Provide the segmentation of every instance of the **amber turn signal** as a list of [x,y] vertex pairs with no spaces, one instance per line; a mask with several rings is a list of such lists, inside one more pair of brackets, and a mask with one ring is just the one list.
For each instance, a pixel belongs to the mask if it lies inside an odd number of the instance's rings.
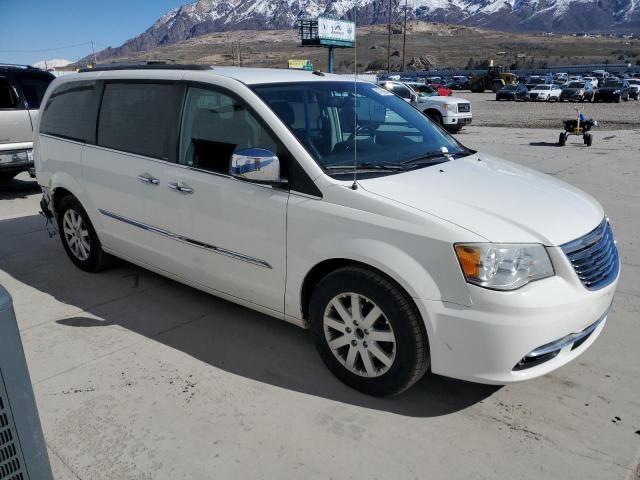
[[480,255],[481,257],[480,249],[462,245],[455,246],[455,250],[464,274],[467,279],[472,278],[478,278],[480,271],[479,269],[480,265]]

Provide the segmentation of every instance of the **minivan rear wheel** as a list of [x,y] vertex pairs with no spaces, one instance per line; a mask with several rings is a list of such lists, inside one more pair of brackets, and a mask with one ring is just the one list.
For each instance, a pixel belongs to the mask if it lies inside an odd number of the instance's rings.
[[361,267],[354,266],[339,269],[323,278],[312,293],[309,309],[309,319],[315,345],[325,364],[342,382],[366,394],[377,396],[396,395],[407,389],[421,378],[429,367],[429,351],[427,337],[423,324],[408,296],[394,283],[384,276]]
[[61,200],[57,210],[57,218],[60,237],[64,248],[71,261],[79,268],[88,272],[97,272],[108,266],[111,257],[103,251],[98,238],[86,212],[76,197],[68,196]]

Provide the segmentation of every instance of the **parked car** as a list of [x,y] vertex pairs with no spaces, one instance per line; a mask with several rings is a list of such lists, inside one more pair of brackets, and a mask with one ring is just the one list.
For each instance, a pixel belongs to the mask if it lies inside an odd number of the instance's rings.
[[496,101],[505,100],[521,101],[525,101],[529,99],[529,92],[527,88],[524,84],[519,84],[515,85],[506,85],[500,90],[496,94]]
[[433,121],[451,133],[456,133],[464,127],[472,122],[471,103],[467,100],[459,97],[443,96],[421,96],[414,91],[406,84],[399,82],[394,82],[382,81],[379,86],[399,96],[422,112]]
[[599,84],[599,82],[598,78],[591,76],[586,76],[582,79],[585,81],[589,81],[592,84],[593,88],[597,88]]
[[468,90],[469,88],[469,83],[470,81],[468,77],[463,75],[459,75],[457,76],[453,76],[453,82],[454,82],[460,87],[455,89],[459,90]]
[[635,100],[639,100],[640,94],[640,79],[634,78],[630,78],[627,82],[629,86],[629,98],[631,98]]
[[622,100],[628,101],[630,97],[629,83],[625,80],[612,79],[608,79],[595,91],[594,101],[613,102],[619,102]]
[[37,179],[43,190],[42,211],[57,222],[62,245],[73,265],[93,273],[106,267],[111,254],[225,299],[309,329],[323,362],[346,384],[372,395],[396,394],[410,387],[429,369],[435,374],[500,385],[535,378],[557,369],[586,351],[604,329],[621,267],[611,227],[600,204],[588,194],[545,174],[468,149],[402,99],[373,84],[317,72],[220,67],[212,68],[154,65],[100,70],[58,77],[47,91],[34,142]]
[[568,84],[561,90],[560,101],[577,101],[581,102],[588,101],[593,101],[595,93],[594,89],[589,81],[575,81]]
[[42,98],[48,86],[55,77],[50,73],[32,67],[19,65],[0,65],[0,182],[5,182],[10,180],[18,174],[33,168],[32,146],[33,142],[33,127]]
[[438,83],[436,82],[430,84],[431,88],[433,88],[437,91],[439,96],[450,96],[453,94],[453,90],[448,86],[442,83]]
[[533,85],[544,84],[547,82],[546,81],[545,77],[537,76],[531,76],[527,79],[526,84]]
[[402,82],[406,85],[410,87],[413,91],[417,93],[418,97],[425,97],[438,96],[438,92],[433,88],[425,83],[417,82]]
[[529,99],[532,101],[559,101],[562,90],[558,85],[546,85],[539,84],[541,85],[536,85],[533,89],[529,90]]

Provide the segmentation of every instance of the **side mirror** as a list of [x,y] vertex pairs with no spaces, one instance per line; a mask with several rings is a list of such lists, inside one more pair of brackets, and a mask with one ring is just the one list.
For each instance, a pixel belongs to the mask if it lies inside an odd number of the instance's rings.
[[280,165],[279,158],[272,152],[268,150],[259,148],[246,148],[238,151],[232,155],[230,167],[230,175],[236,178],[259,183],[278,185],[286,184],[287,180],[280,177]]

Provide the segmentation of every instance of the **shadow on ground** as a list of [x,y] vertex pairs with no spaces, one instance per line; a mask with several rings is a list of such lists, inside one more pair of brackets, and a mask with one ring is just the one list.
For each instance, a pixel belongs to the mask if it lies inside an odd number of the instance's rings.
[[[58,301],[80,308],[83,312],[72,317],[56,320],[63,327],[87,329],[117,325],[183,352],[218,369],[285,389],[346,403],[407,416],[430,417],[445,415],[464,409],[492,395],[499,388],[449,379],[429,373],[408,391],[397,397],[380,399],[366,396],[343,385],[327,370],[317,354],[307,331],[169,280],[132,265],[124,264],[98,274],[89,274],[76,269],[65,255],[58,237],[50,239],[43,229],[33,230],[32,226],[41,224],[41,217],[35,215],[0,221],[0,268],[19,281],[53,297]],[[20,244],[20,253],[15,255],[15,243]],[[10,232],[26,232],[22,234],[6,235]]]
[[[30,195],[39,191],[39,187],[35,179],[22,179],[22,174],[19,178],[14,178],[13,180],[6,182],[0,182],[0,200],[20,198],[25,198]],[[24,178],[29,178],[28,176]]]
[[530,142],[529,145],[532,146],[541,146],[554,147],[552,146],[558,147],[560,146],[558,142],[544,142],[540,141],[542,142]]

